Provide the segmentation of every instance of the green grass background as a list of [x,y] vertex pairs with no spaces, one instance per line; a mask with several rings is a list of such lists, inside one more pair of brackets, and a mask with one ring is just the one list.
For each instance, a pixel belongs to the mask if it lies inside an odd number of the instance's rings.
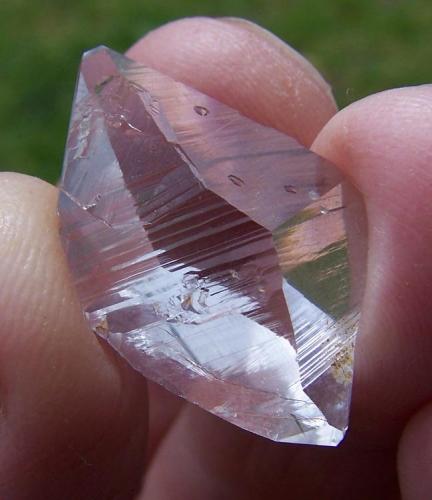
[[54,183],[59,176],[76,71],[82,50],[104,43],[121,52],[147,31],[173,19],[192,15],[241,16],[259,23],[287,41],[309,58],[332,84],[338,102],[341,107],[368,94],[391,87],[432,82],[432,0],[185,0],[0,0],[0,170],[11,170],[34,174]]

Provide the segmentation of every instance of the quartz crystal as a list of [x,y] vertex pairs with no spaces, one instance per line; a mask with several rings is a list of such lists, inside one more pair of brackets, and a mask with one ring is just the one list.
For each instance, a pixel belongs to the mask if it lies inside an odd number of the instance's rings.
[[282,133],[248,119],[231,108],[187,86],[101,46],[83,55],[68,136],[59,202],[62,241],[84,311],[92,330],[104,339],[144,376],[229,422],[267,438],[283,442],[335,445],[341,440],[347,427],[352,379],[353,348],[357,328],[362,276],[356,253],[350,250],[352,237],[346,229],[353,198],[349,187],[335,167]]

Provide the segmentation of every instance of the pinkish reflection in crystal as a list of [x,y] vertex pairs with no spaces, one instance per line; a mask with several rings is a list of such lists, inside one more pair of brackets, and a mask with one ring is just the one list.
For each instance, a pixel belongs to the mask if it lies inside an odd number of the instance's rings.
[[234,110],[182,84],[102,47],[84,54],[76,92],[67,145],[59,206],[62,240],[86,316],[94,332],[103,337],[140,372],[201,407],[241,427],[276,441],[336,445],[342,438],[347,427],[352,377],[352,352],[358,321],[358,294],[352,291],[345,222],[351,199],[336,168],[298,144],[294,139],[247,119]]

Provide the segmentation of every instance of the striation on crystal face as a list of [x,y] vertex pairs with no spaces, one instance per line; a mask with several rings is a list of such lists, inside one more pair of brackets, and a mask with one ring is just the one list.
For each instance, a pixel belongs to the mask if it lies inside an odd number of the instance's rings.
[[62,241],[86,317],[94,332],[104,338],[138,371],[193,403],[245,429],[274,440],[283,442],[337,445],[347,428],[352,378],[353,348],[358,322],[362,272],[347,245],[346,219],[353,201],[350,190],[335,167],[280,132],[254,122],[213,99],[102,46],[84,54],[77,86],[66,151],[59,203]]

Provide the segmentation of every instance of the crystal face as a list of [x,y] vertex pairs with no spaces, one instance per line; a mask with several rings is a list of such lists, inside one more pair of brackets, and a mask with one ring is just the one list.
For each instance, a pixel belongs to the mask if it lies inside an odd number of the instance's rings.
[[256,123],[211,98],[102,46],[83,55],[68,137],[59,203],[62,241],[86,317],[93,331],[108,341],[135,369],[178,395],[243,428],[276,441],[336,446],[347,428],[352,380],[353,347],[358,323],[358,305],[363,275],[356,252],[349,251],[346,223],[354,197],[336,168],[286,135]]

